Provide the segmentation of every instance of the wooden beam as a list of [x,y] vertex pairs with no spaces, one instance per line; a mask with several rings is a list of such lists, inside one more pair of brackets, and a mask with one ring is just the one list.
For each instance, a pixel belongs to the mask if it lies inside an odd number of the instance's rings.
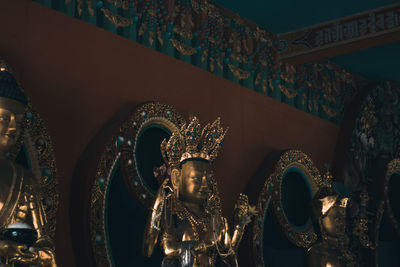
[[284,63],[299,64],[321,60],[352,52],[400,41],[400,4],[393,5],[373,10],[342,18],[291,32],[278,35],[280,55]]

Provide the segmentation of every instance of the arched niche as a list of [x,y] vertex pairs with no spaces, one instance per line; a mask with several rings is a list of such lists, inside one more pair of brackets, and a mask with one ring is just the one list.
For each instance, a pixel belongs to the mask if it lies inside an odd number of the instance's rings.
[[[162,259],[161,249],[156,250],[151,258],[147,258],[142,255],[142,246],[143,234],[148,215],[159,185],[157,180],[154,176],[153,168],[162,166],[163,162],[160,150],[160,145],[163,139],[167,138],[184,124],[182,116],[171,106],[156,102],[148,102],[126,110],[115,116],[102,132],[106,133],[102,135],[94,143],[98,148],[88,149],[81,158],[80,163],[76,170],[76,179],[86,179],[86,192],[82,192],[80,201],[87,201],[85,214],[73,213],[73,226],[75,230],[80,222],[80,235],[74,235],[74,243],[78,254],[79,266],[160,266]],[[76,207],[80,204],[76,201],[72,203]],[[86,169],[84,165],[92,165]],[[86,253],[78,250],[86,249]]]
[[[344,115],[332,166],[334,176],[343,181],[350,197],[361,207],[356,214],[352,214],[355,219],[351,223],[355,227],[362,225],[358,230],[363,229],[362,231],[355,231],[352,238],[356,254],[360,263],[364,266],[377,266],[381,267],[392,266],[390,259],[396,258],[398,253],[389,252],[396,250],[391,242],[387,243],[387,237],[396,237],[390,218],[393,215],[388,208],[390,203],[389,180],[393,177],[392,183],[396,182],[396,174],[387,175],[387,170],[393,158],[399,158],[400,146],[400,127],[399,123],[400,109],[399,101],[400,93],[400,87],[396,82],[386,82],[370,84],[363,88],[346,110]],[[361,191],[365,191],[364,200],[359,196]],[[367,221],[364,225],[360,220]],[[391,193],[391,198],[395,199]]]
[[257,208],[258,214],[256,219],[251,227],[251,235],[252,257],[254,265],[259,266],[271,267],[278,266],[304,266],[306,262],[306,250],[318,239],[314,229],[311,218],[311,200],[322,184],[322,179],[320,174],[310,157],[301,151],[297,150],[290,150],[279,154],[279,158],[273,157],[269,157],[269,161],[275,159],[272,166],[269,164],[260,167],[269,169],[269,171],[259,171],[264,174],[258,178],[264,176],[264,180],[257,201]]

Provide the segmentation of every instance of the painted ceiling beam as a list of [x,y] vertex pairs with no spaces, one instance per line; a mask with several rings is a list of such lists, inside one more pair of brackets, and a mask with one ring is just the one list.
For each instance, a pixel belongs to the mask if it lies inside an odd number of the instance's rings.
[[291,32],[278,35],[279,43],[279,49],[282,60],[286,63],[299,64],[321,60],[345,54],[391,43],[400,41],[400,4],[396,4],[385,7],[361,13],[305,28]]

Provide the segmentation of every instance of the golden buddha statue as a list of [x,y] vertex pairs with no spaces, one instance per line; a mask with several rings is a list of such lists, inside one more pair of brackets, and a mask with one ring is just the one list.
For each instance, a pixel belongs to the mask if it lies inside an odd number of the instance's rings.
[[316,229],[319,234],[319,241],[308,249],[308,267],[335,267],[356,266],[355,263],[354,256],[349,248],[349,242],[347,226],[347,212],[350,202],[350,198],[341,198],[334,188],[331,182],[332,177],[328,171],[325,177],[327,182],[325,186],[321,187],[314,197],[312,205],[313,207],[313,215]]
[[21,166],[9,159],[10,152],[21,143],[23,132],[25,116],[25,108],[27,100],[10,71],[8,65],[0,58],[0,177],[0,266],[56,266],[54,248],[50,238],[46,233],[46,219],[42,204],[40,200],[37,182],[33,174]]
[[159,235],[161,239],[161,245],[165,254],[162,266],[179,266],[190,267],[215,266],[217,254],[229,266],[237,266],[237,249],[242,237],[246,225],[249,221],[254,209],[249,207],[247,196],[241,194],[235,206],[234,215],[235,228],[231,236],[226,218],[222,217],[220,202],[216,180],[213,175],[211,164],[216,157],[226,133],[220,126],[219,119],[201,129],[198,119],[194,117],[188,126],[184,125],[180,130],[173,133],[168,142],[164,140],[161,145],[161,149],[164,159],[170,170],[170,178],[166,178],[159,189],[146,228],[143,241],[143,253],[149,258],[152,254]]

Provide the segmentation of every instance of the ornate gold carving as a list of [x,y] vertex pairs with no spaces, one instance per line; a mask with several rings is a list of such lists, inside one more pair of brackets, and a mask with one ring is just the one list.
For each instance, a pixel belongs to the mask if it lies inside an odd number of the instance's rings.
[[375,115],[375,105],[372,98],[370,98],[369,102],[365,106],[362,111],[362,115],[361,116],[360,121],[362,125],[362,129],[365,134],[369,137],[372,135],[372,131],[376,123],[374,119]]
[[390,221],[393,226],[398,234],[400,235],[400,222],[399,220],[395,218],[391,205],[390,206],[388,187],[390,179],[396,179],[391,176],[394,174],[400,174],[400,158],[396,158],[391,161],[388,163],[385,179],[384,195],[385,203],[385,208]]
[[337,116],[339,113],[339,111],[324,104],[322,104],[322,107],[324,111],[328,116],[332,118]]
[[155,32],[151,31],[149,33],[149,42],[151,46],[153,45],[154,41],[154,33]]
[[232,64],[228,64],[230,70],[239,80],[246,79],[250,77],[250,72],[243,70],[236,66]]
[[164,41],[162,37],[162,32],[161,31],[157,31],[157,39],[161,45],[162,47],[164,45]]
[[[273,177],[273,183],[280,185],[284,174],[287,169],[293,166],[300,169],[304,173],[307,178],[312,190],[313,196],[323,184],[322,178],[318,170],[315,166],[310,157],[301,151],[297,150],[289,150],[283,154],[277,164]],[[303,231],[292,227],[284,212],[282,203],[281,202],[281,187],[275,189],[275,193],[273,196],[272,203],[274,207],[274,211],[286,237],[295,245],[301,247],[308,247],[317,240],[317,236],[313,228],[312,224],[309,224]]]
[[291,98],[296,97],[298,94],[298,92],[282,84],[279,84],[278,86],[281,91],[283,92],[286,97]]
[[175,48],[182,54],[185,55],[192,55],[196,53],[196,49],[190,46],[178,41],[178,40],[171,38],[170,40]]
[[201,126],[199,120],[195,117],[193,117],[189,125],[183,125],[181,129],[174,132],[168,141],[165,138],[161,145],[161,151],[165,161],[171,167],[176,167],[183,161],[192,158],[200,158],[212,162],[216,157],[220,148],[227,131],[227,129],[224,131],[222,127],[220,127],[220,118],[218,118],[211,124],[207,124],[201,131]]
[[115,14],[111,11],[103,7],[101,10],[104,14],[106,18],[112,22],[116,27],[127,27],[134,23],[133,22],[132,19],[126,18],[117,14]]
[[[219,195],[216,180],[213,174],[211,163],[215,158],[226,133],[220,126],[219,119],[207,125],[202,129],[197,118],[193,117],[189,125],[184,125],[167,140],[165,139],[161,145],[161,149],[165,162],[171,169],[170,179],[166,178],[162,186],[158,191],[156,199],[152,208],[152,213],[147,223],[144,235],[143,248],[144,254],[150,258],[158,239],[158,235],[163,234],[161,243],[167,259],[177,263],[183,260],[188,261],[187,265],[192,267],[195,261],[200,266],[214,266],[216,255],[219,254],[224,262],[231,266],[237,266],[236,256],[238,247],[246,225],[254,213],[254,209],[250,208],[247,196],[241,194],[235,205],[234,214],[234,230],[231,236],[226,218],[222,217]],[[194,242],[194,247],[186,247],[187,241]],[[178,228],[183,230],[183,236],[177,233]],[[188,252],[191,256],[182,258]]]

